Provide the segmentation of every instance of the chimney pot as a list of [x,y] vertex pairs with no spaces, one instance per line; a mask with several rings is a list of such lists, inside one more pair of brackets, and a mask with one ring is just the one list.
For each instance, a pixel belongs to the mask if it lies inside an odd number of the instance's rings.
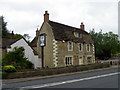
[[14,33],[13,30],[11,34],[10,32],[10,39],[13,39],[14,37]]
[[85,30],[85,28],[83,22],[81,22],[80,28],[81,30]]
[[39,35],[39,31],[37,27],[36,33],[36,37],[40,36]]
[[49,20],[49,15],[48,11],[45,11],[44,18],[44,22],[48,22]]

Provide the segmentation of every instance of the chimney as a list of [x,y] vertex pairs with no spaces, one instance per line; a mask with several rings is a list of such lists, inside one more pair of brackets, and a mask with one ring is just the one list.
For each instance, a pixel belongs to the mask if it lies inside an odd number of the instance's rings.
[[44,22],[48,22],[49,20],[49,15],[48,11],[45,11],[44,18]]
[[80,28],[81,30],[85,30],[83,22],[81,22]]
[[10,39],[13,39],[14,37],[14,33],[13,30],[11,34],[10,32]]
[[40,36],[39,35],[39,31],[37,27],[36,33],[36,37]]

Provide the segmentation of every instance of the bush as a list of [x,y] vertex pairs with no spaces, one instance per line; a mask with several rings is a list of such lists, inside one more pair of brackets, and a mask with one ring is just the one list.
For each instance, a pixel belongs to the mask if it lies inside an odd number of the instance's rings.
[[13,51],[8,52],[3,58],[2,61],[2,65],[5,65],[3,66],[8,65],[12,65],[17,69],[31,69],[35,66],[29,61],[28,60],[25,56],[24,49],[23,47],[18,47],[20,48],[15,47],[13,50]]
[[12,65],[5,65],[7,66],[3,66],[2,69],[4,71],[9,73],[10,72],[16,72],[16,68]]
[[19,70],[24,69],[33,69],[34,67],[34,66],[30,61],[26,60],[22,60],[21,62],[14,64],[13,65],[15,68]]

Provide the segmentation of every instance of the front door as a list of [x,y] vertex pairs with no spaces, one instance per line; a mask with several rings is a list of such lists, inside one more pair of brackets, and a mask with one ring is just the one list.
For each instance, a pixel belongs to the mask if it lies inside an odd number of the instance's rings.
[[79,58],[79,65],[82,65],[83,63],[83,57],[81,55]]

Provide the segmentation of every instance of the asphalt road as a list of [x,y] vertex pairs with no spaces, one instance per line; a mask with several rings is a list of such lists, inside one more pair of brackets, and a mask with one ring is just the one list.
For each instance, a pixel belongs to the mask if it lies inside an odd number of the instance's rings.
[[62,76],[43,79],[34,80],[21,82],[7,83],[3,83],[2,87],[3,89],[7,88],[11,88],[9,90],[11,89],[12,90],[15,88],[18,88],[22,90],[30,89],[47,88],[118,88],[118,76],[120,73],[118,72],[118,68],[113,68],[111,69],[104,70],[89,72],[83,73],[79,73],[72,75]]

